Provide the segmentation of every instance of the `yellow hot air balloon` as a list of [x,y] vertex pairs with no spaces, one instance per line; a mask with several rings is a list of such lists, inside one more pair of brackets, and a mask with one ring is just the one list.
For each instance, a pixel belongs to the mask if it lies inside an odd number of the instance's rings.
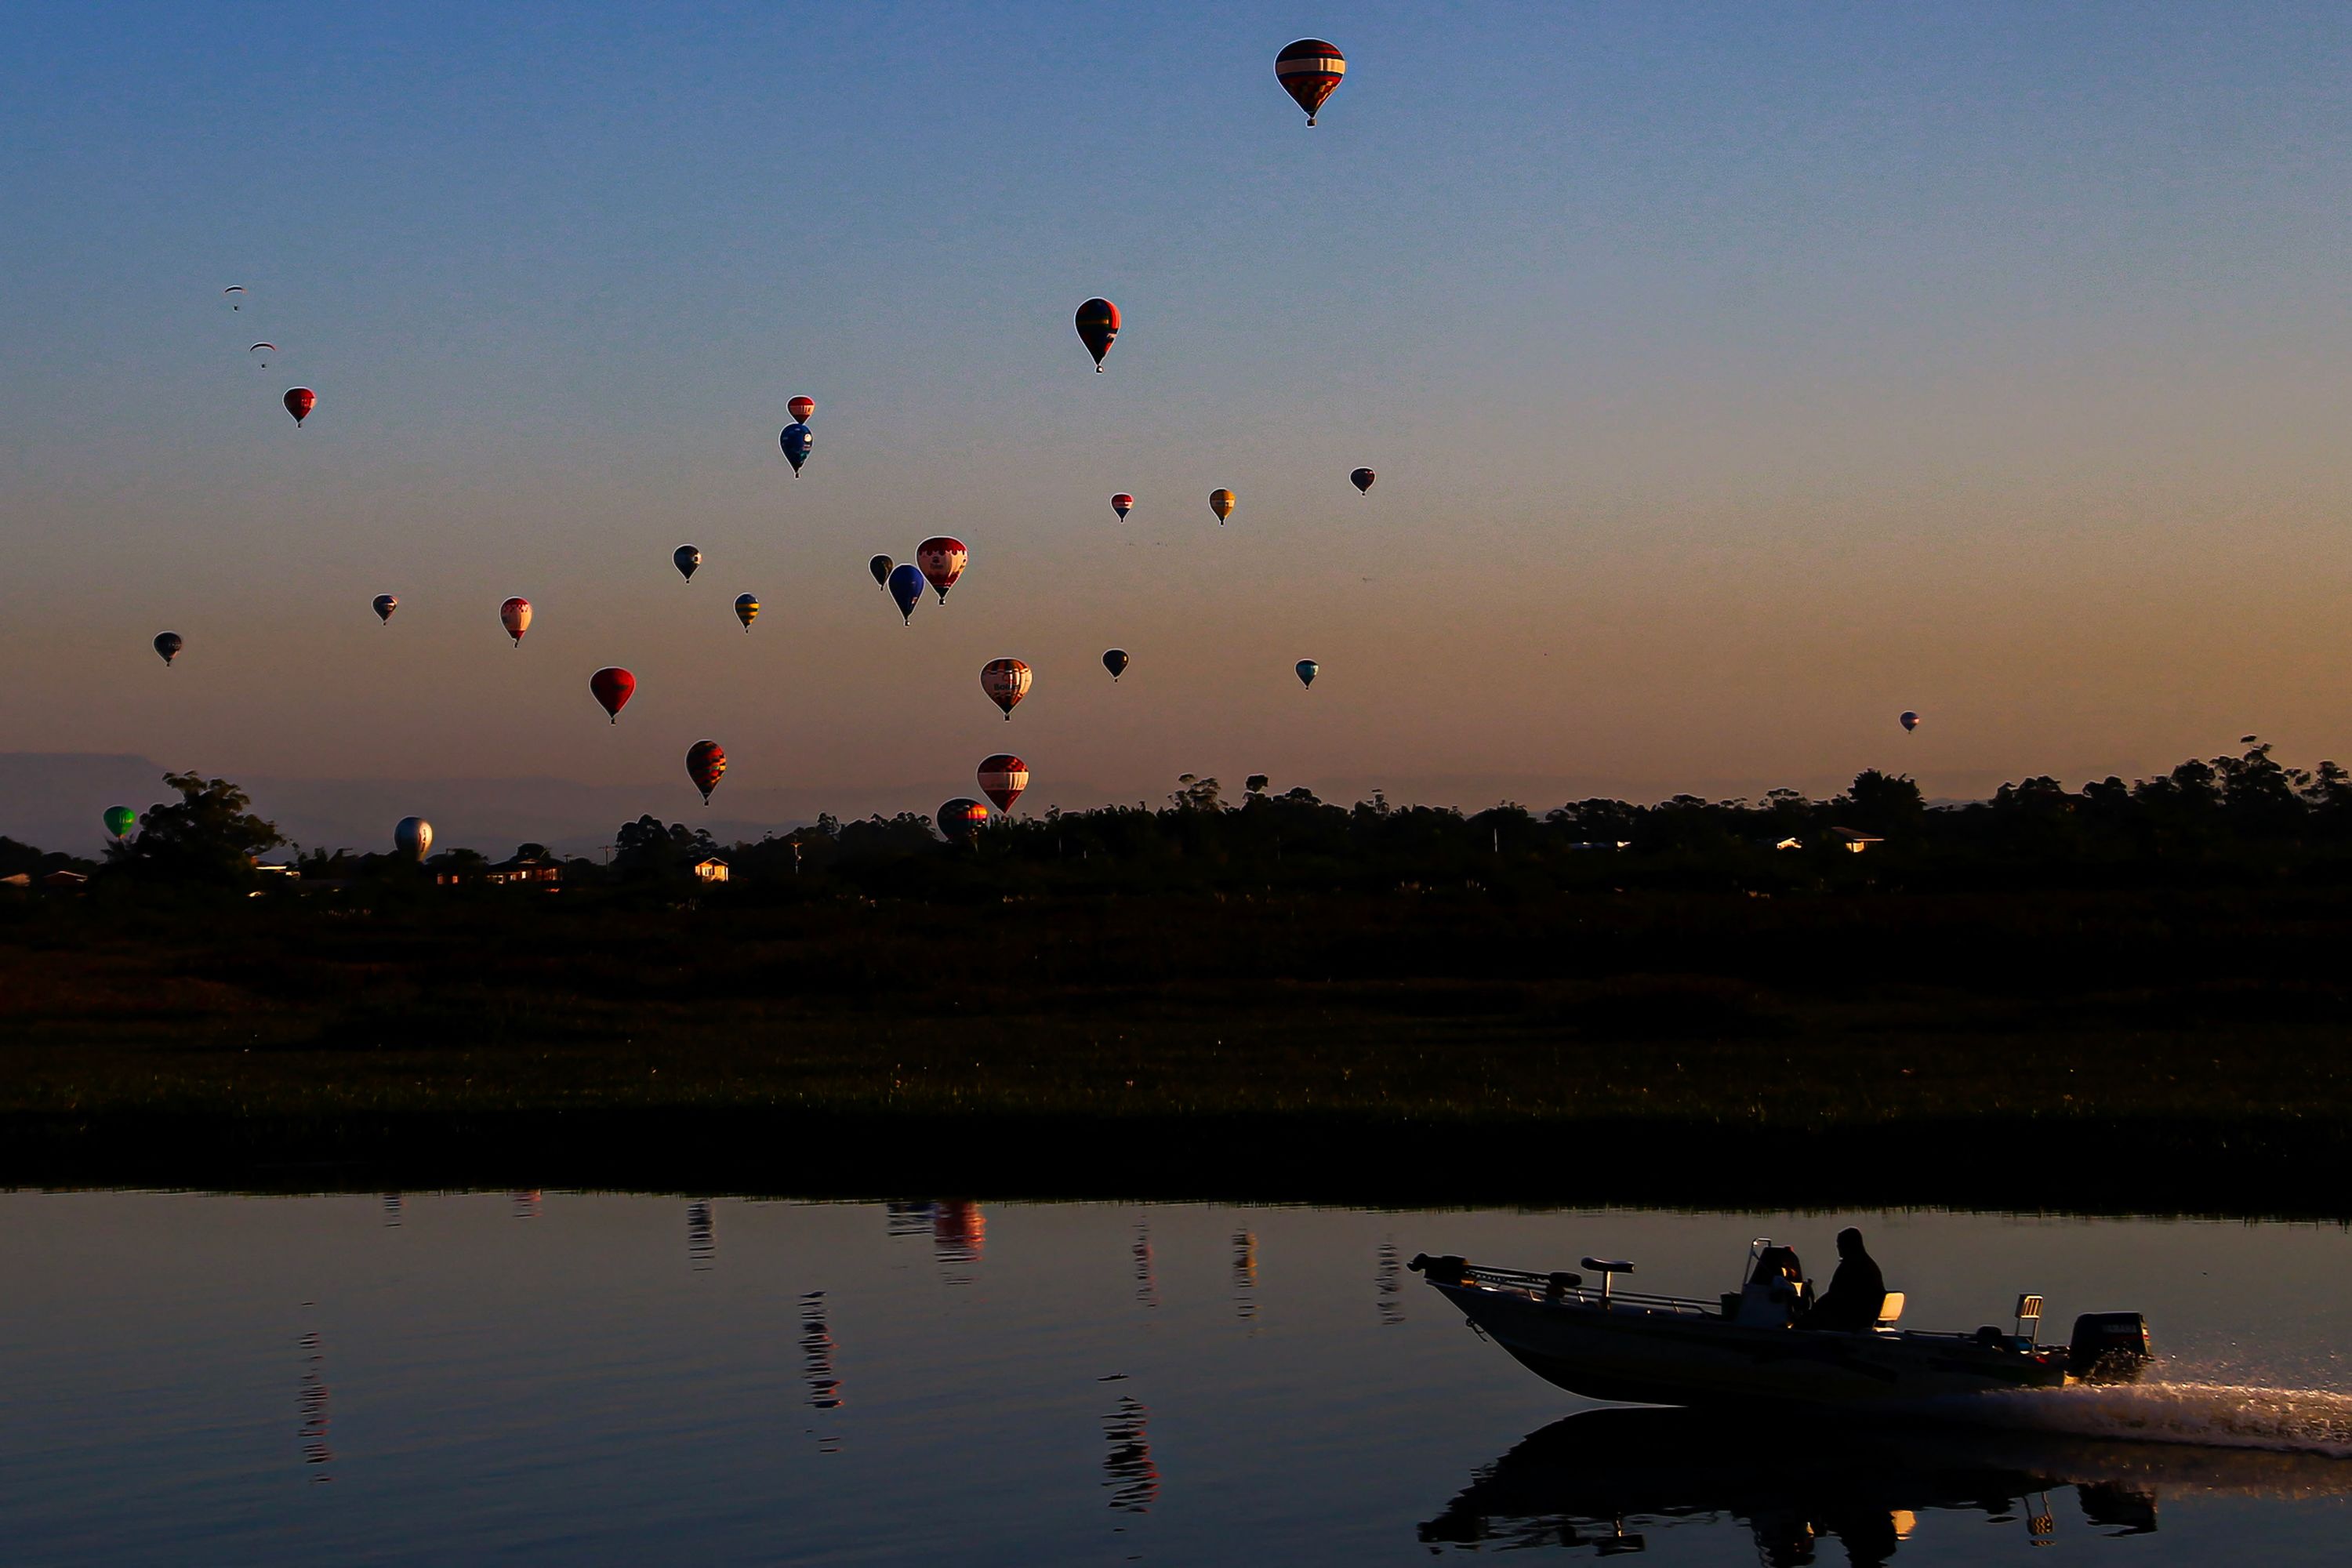
[[1220,488],[1213,491],[1209,499],[1209,504],[1219,520],[1221,526],[1234,513],[1236,504],[1235,493],[1229,489]]

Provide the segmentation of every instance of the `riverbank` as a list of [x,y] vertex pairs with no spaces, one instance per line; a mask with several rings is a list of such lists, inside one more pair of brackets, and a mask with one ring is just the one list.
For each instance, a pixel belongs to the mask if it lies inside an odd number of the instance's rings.
[[680,908],[521,895],[345,915],[286,900],[216,907],[199,921],[165,910],[53,909],[0,928],[0,1182],[257,1187],[593,1186],[837,1194],[942,1190],[1044,1197],[1140,1196],[1381,1203],[1876,1204],[2347,1215],[2352,1122],[2342,900],[2244,891],[1756,900],[1719,895],[1558,898],[1516,907],[1429,896],[1069,900],[969,908],[843,903]]

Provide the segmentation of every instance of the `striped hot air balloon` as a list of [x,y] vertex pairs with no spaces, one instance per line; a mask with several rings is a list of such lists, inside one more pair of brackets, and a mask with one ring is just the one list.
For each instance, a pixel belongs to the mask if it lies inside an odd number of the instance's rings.
[[805,395],[798,395],[790,399],[787,405],[791,419],[797,424],[806,424],[816,410],[816,400]]
[[1110,503],[1119,520],[1124,521],[1136,502],[1134,497],[1130,493],[1121,492],[1113,495],[1110,499]]
[[1316,125],[1316,115],[1341,81],[1347,68],[1345,58],[1335,45],[1322,39],[1308,38],[1295,41],[1280,51],[1274,65],[1279,84],[1307,113],[1308,126]]
[[757,597],[748,592],[738,596],[734,605],[735,612],[748,633],[753,622],[760,613],[761,606]]
[[690,779],[699,790],[706,806],[726,769],[727,762],[723,748],[715,741],[703,738],[688,749],[685,759],[686,770]]
[[1118,308],[1107,299],[1097,297],[1087,300],[1078,307],[1075,316],[1076,330],[1094,360],[1097,372],[1101,373],[1103,360],[1118,337],[1122,323]]
[[937,821],[940,832],[951,842],[971,842],[987,820],[987,807],[979,802],[966,797],[958,797],[945,803],[939,808]]
[[977,776],[983,792],[1001,810],[1008,812],[1028,785],[1030,775],[1026,763],[1013,754],[1001,753],[989,756],[978,766]]
[[981,673],[981,682],[987,696],[999,705],[1009,722],[1012,709],[1024,698],[1032,684],[1032,671],[1025,662],[1013,658],[998,658],[986,663]]

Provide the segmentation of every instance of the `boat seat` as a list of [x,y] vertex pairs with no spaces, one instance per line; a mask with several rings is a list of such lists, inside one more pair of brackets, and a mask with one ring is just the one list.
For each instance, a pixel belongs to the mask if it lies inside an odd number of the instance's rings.
[[1892,1329],[1899,1322],[1905,1308],[1906,1300],[1905,1293],[1889,1291],[1885,1293],[1883,1304],[1876,1321],[1876,1328]]
[[1582,1268],[1598,1272],[1601,1276],[1601,1306],[1605,1309],[1611,1304],[1612,1276],[1621,1273],[1632,1273],[1634,1266],[1629,1261],[1601,1259],[1588,1256],[1581,1259]]

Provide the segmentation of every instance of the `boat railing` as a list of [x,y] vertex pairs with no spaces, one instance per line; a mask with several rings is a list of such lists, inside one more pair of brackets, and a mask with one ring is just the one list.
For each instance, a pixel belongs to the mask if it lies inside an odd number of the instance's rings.
[[[1558,1301],[1574,1300],[1586,1305],[1601,1305],[1604,1300],[1602,1291],[1578,1284],[1570,1288],[1559,1282],[1575,1277],[1464,1264],[1460,1271],[1463,1280],[1509,1289],[1523,1289],[1539,1300]],[[1604,1298],[1609,1305],[1668,1310],[1680,1314],[1721,1317],[1722,1302],[1612,1289]]]

